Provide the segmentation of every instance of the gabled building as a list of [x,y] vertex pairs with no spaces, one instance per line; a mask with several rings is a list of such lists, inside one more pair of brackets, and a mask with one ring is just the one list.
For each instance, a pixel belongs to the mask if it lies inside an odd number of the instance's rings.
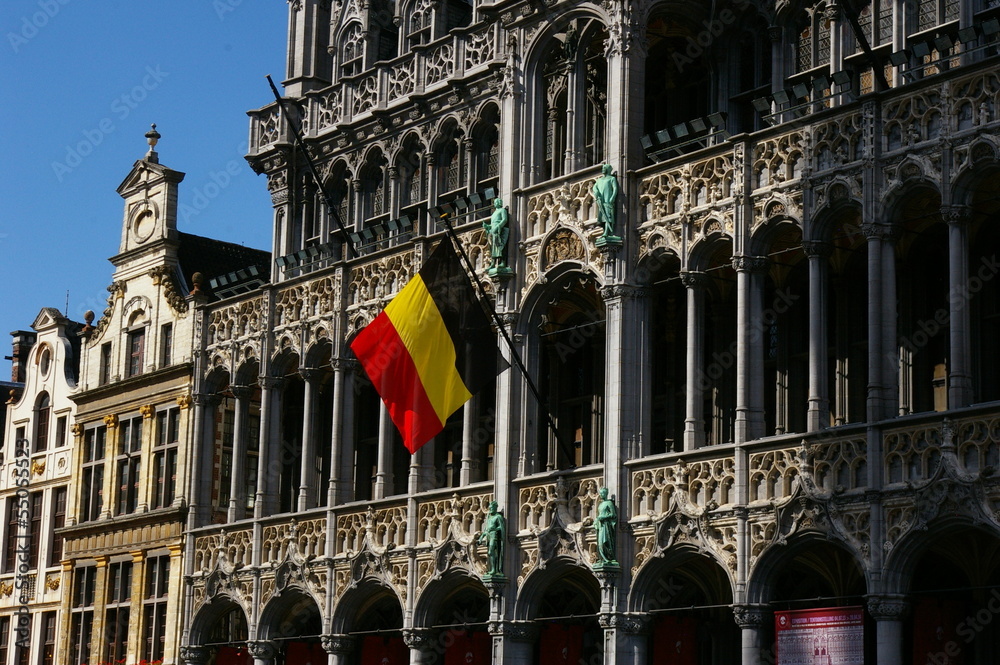
[[0,658],[3,662],[51,665],[58,662],[59,619],[65,587],[63,576],[63,537],[59,530],[66,524],[66,509],[73,466],[74,441],[73,428],[75,406],[71,399],[78,388],[81,344],[78,334],[83,325],[72,321],[53,308],[42,308],[30,330],[14,332],[14,374],[19,380],[17,393],[9,400],[4,424],[5,444],[0,462],[0,503],[3,521],[0,538]]
[[63,585],[72,592],[64,594],[59,635],[63,663],[176,661],[183,598],[181,578],[184,530],[189,508],[189,470],[198,458],[190,446],[198,433],[214,426],[194,417],[192,348],[199,344],[194,305],[213,298],[208,277],[269,263],[267,253],[180,232],[176,228],[177,194],[184,174],[161,165],[154,149],[159,135],[154,129],[147,134],[150,151],[136,163],[117,191],[125,201],[120,248],[111,261],[115,268],[107,307],[96,323],[91,312],[81,333],[83,363],[75,404],[73,479],[66,512],[66,526],[58,531],[65,543]]

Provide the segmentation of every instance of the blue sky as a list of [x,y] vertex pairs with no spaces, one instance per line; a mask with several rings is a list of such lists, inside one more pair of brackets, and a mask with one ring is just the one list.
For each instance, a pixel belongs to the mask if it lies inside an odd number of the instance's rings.
[[[28,329],[42,306],[66,311],[66,291],[70,291],[68,316],[81,322],[86,309],[103,312],[114,267],[106,260],[118,251],[124,203],[115,190],[137,160],[146,152],[144,134],[155,121],[162,137],[157,147],[161,164],[187,174],[180,186],[179,203],[187,208],[177,221],[179,230],[269,250],[271,242],[271,207],[264,176],[257,176],[243,160],[248,132],[247,110],[261,107],[273,99],[264,77],[268,73],[278,82],[285,74],[287,0],[3,0],[0,6],[0,83],[4,87],[0,109],[0,154],[3,158],[0,199],[0,346],[5,356],[10,354],[10,330]],[[0,364],[0,379],[9,376],[9,361]]]

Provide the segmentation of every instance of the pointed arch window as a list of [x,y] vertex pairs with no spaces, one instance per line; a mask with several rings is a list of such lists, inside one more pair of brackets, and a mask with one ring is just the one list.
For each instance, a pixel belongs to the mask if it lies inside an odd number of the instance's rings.
[[602,24],[595,20],[576,19],[568,23],[542,56],[538,94],[544,99],[540,129],[542,133],[539,146],[542,151],[545,179],[553,178],[603,161],[605,148],[608,70],[604,51],[607,32]]
[[342,34],[341,41],[340,67],[342,77],[348,77],[360,74],[363,69],[364,51],[366,41],[363,37],[363,32],[361,24],[357,22],[351,22]]
[[796,44],[796,72],[804,72],[830,63],[831,37],[831,28],[832,20],[827,14],[827,3],[818,3],[812,7],[805,9],[804,16],[798,25]]

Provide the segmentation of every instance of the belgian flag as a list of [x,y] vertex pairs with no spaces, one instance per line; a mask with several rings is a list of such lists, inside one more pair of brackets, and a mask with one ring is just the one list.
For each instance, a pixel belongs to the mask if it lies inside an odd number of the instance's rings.
[[496,377],[499,370],[496,336],[471,284],[450,238],[446,237],[434,250],[421,269],[374,320],[359,333],[350,346],[385,404],[409,451],[413,453],[442,430],[448,417]]

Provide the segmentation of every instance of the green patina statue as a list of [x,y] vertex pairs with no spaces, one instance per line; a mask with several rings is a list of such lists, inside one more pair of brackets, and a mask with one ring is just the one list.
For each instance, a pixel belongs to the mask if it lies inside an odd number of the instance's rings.
[[494,501],[489,504],[489,512],[479,539],[480,544],[485,542],[487,546],[488,564],[487,578],[503,578],[503,565],[506,536],[506,521],[504,515],[498,511],[498,502]]

